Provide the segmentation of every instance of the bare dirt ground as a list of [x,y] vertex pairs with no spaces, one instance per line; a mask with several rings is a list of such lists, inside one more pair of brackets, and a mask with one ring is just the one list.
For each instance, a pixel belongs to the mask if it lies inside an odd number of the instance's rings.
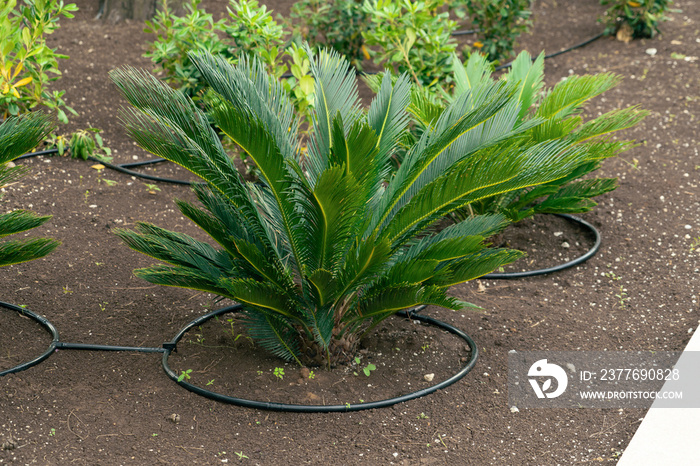
[[[481,354],[476,368],[462,381],[430,396],[384,409],[343,414],[298,414],[258,411],[214,402],[185,391],[163,375],[159,355],[60,350],[36,367],[0,379],[0,464],[264,464],[471,464],[475,465],[615,463],[643,418],[644,410],[549,409],[512,412],[507,401],[507,355],[509,350],[682,350],[699,323],[699,251],[691,252],[694,239],[700,237],[700,167],[698,123],[700,116],[700,4],[691,0],[678,0],[661,37],[627,44],[606,38],[545,63],[548,86],[568,75],[612,71],[625,77],[624,84],[592,103],[588,116],[638,103],[652,114],[628,135],[641,145],[604,165],[603,176],[619,176],[620,188],[602,198],[599,207],[585,216],[604,236],[600,253],[583,265],[555,275],[512,281],[486,280],[454,288],[455,295],[484,307],[481,313],[430,308],[425,312],[465,330],[475,339]],[[158,347],[194,318],[215,307],[211,297],[190,291],[154,286],[132,277],[132,269],[152,262],[122,245],[109,230],[143,220],[201,238],[201,233],[177,212],[172,198],[193,199],[188,187],[163,184],[154,196],[140,179],[90,168],[91,164],[59,157],[27,159],[32,174],[6,190],[1,209],[27,208],[55,217],[32,234],[59,238],[64,244],[45,259],[2,269],[2,301],[23,305],[53,321],[65,342]],[[378,367],[368,378],[355,368],[316,371],[315,379],[301,378],[300,369],[266,357],[253,357],[250,342],[224,317],[187,334],[172,362],[177,371],[191,370],[192,382],[232,395],[280,402],[339,403],[369,401],[428,386],[422,375],[433,372],[439,381],[458,368],[467,354],[461,341],[428,327],[390,319],[375,339],[366,342],[363,357]],[[80,113],[65,130],[99,127],[119,163],[149,157],[126,137],[115,114],[122,101],[107,77],[108,70],[127,64],[151,69],[149,61],[141,56],[149,37],[139,24],[106,25],[93,21],[98,2],[79,0],[80,13],[51,37],[50,45],[71,58],[62,62],[67,102]],[[551,52],[591,37],[603,28],[594,20],[603,11],[596,0],[564,2],[535,1],[533,30],[520,44],[532,53]],[[510,243],[531,253],[519,268],[535,267],[574,256],[563,242],[585,248],[591,239],[545,217],[511,231]],[[33,322],[0,309],[0,371],[32,358],[45,349],[51,338]],[[188,176],[168,165],[157,165],[155,174],[179,177]],[[225,2],[204,0],[202,7],[221,15]],[[285,14],[292,2],[275,0],[269,7]],[[286,370],[283,380],[272,375],[275,366]]]

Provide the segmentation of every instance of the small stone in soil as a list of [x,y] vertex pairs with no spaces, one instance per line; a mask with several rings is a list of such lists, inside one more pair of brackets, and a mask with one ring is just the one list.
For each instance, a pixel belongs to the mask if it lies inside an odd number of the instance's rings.
[[424,379],[429,382],[431,382],[434,378],[434,373],[424,374]]

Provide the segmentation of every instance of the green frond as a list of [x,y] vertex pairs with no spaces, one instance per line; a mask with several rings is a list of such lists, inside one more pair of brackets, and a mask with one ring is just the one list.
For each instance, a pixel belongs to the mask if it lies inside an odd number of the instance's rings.
[[630,128],[634,126],[640,122],[648,115],[648,111],[641,110],[636,106],[614,110],[603,115],[580,126],[570,137],[577,142],[582,142],[594,138],[603,136],[618,131]]
[[512,83],[518,83],[518,89],[516,95],[521,104],[521,109],[518,117],[520,121],[525,117],[535,102],[543,86],[544,70],[544,51],[533,61],[528,52],[522,51],[513,62],[509,72],[504,79]]
[[55,124],[51,116],[38,111],[29,113],[18,117],[10,117],[0,124],[0,165],[1,165],[13,160],[37,146],[49,135],[54,128]]
[[358,194],[367,202],[377,190],[379,185],[388,173],[388,164],[377,159],[379,142],[377,134],[365,121],[357,121],[349,130],[346,137],[342,118],[338,112],[333,122],[333,141],[328,165],[344,166],[346,175],[351,176],[357,181],[360,190]]
[[30,261],[42,257],[48,254],[61,244],[59,241],[47,238],[33,238],[26,240],[17,240],[0,242],[0,267]]
[[231,297],[234,300],[256,308],[261,308],[266,310],[266,312],[275,314],[295,322],[304,323],[303,319],[300,317],[301,311],[296,303],[291,301],[285,294],[281,293],[278,287],[273,283],[257,281],[251,278],[232,278],[224,277],[219,280],[219,286],[226,290],[225,296]]
[[576,166],[580,164],[584,155],[582,150],[569,147],[564,141],[551,141],[535,145],[526,150],[518,145],[493,147],[483,151],[462,163],[459,169],[451,171],[430,183],[418,193],[392,217],[382,235],[389,238],[392,244],[402,244],[441,217],[470,203],[489,197],[503,193],[550,182],[565,176]]
[[426,283],[443,289],[478,278],[489,273],[498,268],[511,263],[525,255],[521,251],[502,249],[483,249],[475,254],[465,257],[446,266],[440,275]]
[[493,64],[489,62],[486,56],[479,53],[471,53],[465,66],[456,54],[453,54],[453,69],[454,91],[453,96],[457,97],[472,90],[483,86],[487,83],[491,82],[491,75],[493,71]]
[[596,75],[572,76],[560,82],[545,96],[536,112],[536,115],[548,119],[564,119],[579,112],[583,104],[587,101],[605,92],[618,85],[622,79],[621,77],[612,73],[605,73]]
[[215,57],[205,51],[201,53],[189,53],[190,58],[208,85],[223,99],[237,109],[237,113],[244,115],[250,113],[255,116],[274,140],[275,144],[283,157],[298,160],[297,148],[298,142],[298,122],[294,114],[294,108],[287,93],[279,81],[268,74],[263,63],[256,57],[241,56],[235,66],[222,57]]
[[290,361],[296,361],[300,366],[299,353],[299,346],[298,335],[295,329],[291,326],[289,322],[263,309],[258,309],[251,307],[246,307],[243,314],[247,332],[254,342],[272,354],[285,360]]
[[332,306],[328,305],[320,308],[312,309],[304,309],[304,318],[314,337],[314,341],[327,353],[333,336],[333,331],[335,323],[335,310]]
[[378,163],[381,168],[388,165],[391,156],[403,132],[407,129],[410,119],[407,110],[411,100],[411,82],[407,75],[402,75],[393,83],[391,72],[385,72],[381,81],[381,86],[371,104],[367,116],[367,122],[377,135]]
[[411,285],[405,284],[375,290],[369,295],[360,299],[357,305],[357,314],[348,319],[350,323],[362,320],[370,320],[373,326],[400,310],[423,304],[428,305],[435,305],[451,309],[459,307],[454,299],[446,296],[444,290],[439,287]]
[[318,176],[328,167],[328,160],[332,143],[332,130],[333,120],[339,112],[345,127],[346,132],[361,118],[361,110],[356,77],[350,65],[346,59],[333,50],[324,50],[317,54],[313,54],[307,43],[306,50],[309,57],[314,57],[310,60],[311,73],[314,77],[315,85],[315,97],[314,112],[312,116],[313,130],[308,149],[309,160],[308,167],[310,180],[313,184]]
[[340,165],[327,169],[319,175],[313,193],[315,209],[309,212],[307,229],[309,237],[307,241],[312,252],[311,257],[312,271],[318,268],[327,270],[336,271],[343,262],[343,258],[349,247],[349,243],[355,239],[358,222],[363,220],[362,208],[367,202],[362,196],[354,177],[346,175],[346,166]]
[[193,269],[206,276],[215,284],[222,277],[235,272],[239,268],[234,266],[229,255],[224,251],[218,251],[209,245],[198,241],[186,235],[172,232],[144,223],[137,223],[137,231],[121,229],[112,230],[119,237],[131,248],[148,256],[168,263],[177,266]]
[[566,185],[537,205],[535,209],[537,213],[582,213],[590,210],[598,204],[590,199],[616,189],[618,185],[617,179],[612,179],[590,179],[573,182]]
[[145,268],[137,269],[133,272],[135,276],[154,284],[165,286],[184,288],[208,292],[221,296],[225,296],[229,297],[226,289],[217,285],[210,275],[189,267],[177,266],[172,266],[160,264]]
[[509,223],[505,216],[500,214],[480,215],[466,218],[458,223],[453,224],[445,228],[438,233],[424,237],[410,245],[398,260],[403,261],[411,260],[417,257],[422,256],[425,251],[436,245],[448,240],[457,239],[468,237],[476,237],[487,238],[502,231]]
[[48,220],[52,218],[51,216],[40,216],[32,212],[23,210],[17,210],[4,214],[0,214],[0,238],[13,234],[23,232],[39,226],[43,224]]
[[[470,100],[470,93],[460,97],[443,112],[433,131],[426,132],[407,155],[388,187],[383,200],[373,219],[372,228],[376,231],[422,189],[431,182],[438,178],[457,162],[466,158],[481,147],[496,143],[509,135],[514,125],[518,110],[517,103],[513,98],[513,87],[500,84],[490,86],[487,92],[481,93],[482,105]],[[507,108],[507,113],[495,118],[503,108]]]
[[371,237],[356,244],[349,250],[342,268],[338,275],[338,291],[337,295],[340,297],[347,296],[378,277],[388,268],[388,262],[392,254],[392,251],[388,240]]

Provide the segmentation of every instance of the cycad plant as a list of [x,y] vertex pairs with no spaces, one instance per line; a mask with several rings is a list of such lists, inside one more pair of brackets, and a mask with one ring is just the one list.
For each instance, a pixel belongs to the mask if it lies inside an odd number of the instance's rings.
[[392,156],[409,128],[410,78],[384,75],[378,93],[366,112],[360,105],[355,73],[344,59],[331,51],[315,55],[309,50],[317,103],[307,149],[302,146],[292,106],[280,83],[268,76],[258,58],[242,58],[236,66],[204,53],[190,56],[218,100],[209,116],[258,166],[260,182],[244,184],[206,116],[191,100],[146,73],[130,68],[115,70],[110,76],[133,107],[121,113],[129,134],[146,150],[179,164],[207,182],[194,188],[201,206],[177,200],[180,211],[212,237],[218,247],[143,222],[134,229],[115,231],[130,247],[166,263],[134,271],[136,275],[153,283],[207,291],[243,303],[248,335],[277,356],[300,363],[332,365],[351,356],[361,335],[398,310],[426,303],[456,309],[467,305],[446,294],[450,286],[477,278],[522,256],[518,251],[487,248],[483,240],[506,226],[504,215],[476,215],[441,230],[436,226],[449,213],[488,197],[547,183],[565,176],[585,160],[585,151],[559,140],[539,142],[525,136],[538,120],[518,121],[520,103],[516,84],[489,81],[458,97],[408,151],[398,171],[389,178]]
[[[50,133],[54,125],[49,117],[39,112],[35,112],[24,116],[7,118],[0,126],[0,186],[4,186],[17,180],[26,174],[26,168],[22,166],[7,166],[10,162],[36,146]],[[4,266],[28,261],[42,257],[54,250],[60,243],[56,240],[45,238],[32,238],[31,239],[4,241],[0,243],[0,266]],[[0,214],[0,238],[13,234],[24,232],[41,225],[51,218],[50,216],[39,216],[32,212],[21,210],[17,210],[8,213]]]
[[[611,138],[612,133],[632,127],[642,120],[648,113],[635,106],[611,111],[585,122],[582,114],[586,103],[618,85],[622,77],[609,73],[569,77],[543,92],[544,54],[533,60],[527,52],[521,52],[513,63],[510,71],[500,77],[500,81],[516,86],[516,97],[520,107],[516,116],[507,107],[501,110],[503,116],[510,115],[515,118],[504,120],[502,131],[512,131],[520,125],[529,126],[528,130],[520,136],[527,146],[532,143],[558,142],[569,149],[582,151],[583,155],[579,164],[571,166],[565,176],[534,186],[529,186],[484,198],[454,212],[454,216],[460,219],[479,213],[502,213],[515,222],[539,213],[583,213],[598,205],[592,198],[615,189],[618,181],[614,178],[594,178],[588,175],[598,169],[604,159],[612,157],[633,146],[632,142]],[[419,131],[438,125],[442,114],[450,108],[450,104],[459,100],[465,95],[477,95],[494,82],[492,64],[481,54],[472,54],[464,66],[459,60],[454,60],[454,88],[451,94],[443,93],[447,104],[439,105],[425,93],[415,92],[411,109],[419,122]]]

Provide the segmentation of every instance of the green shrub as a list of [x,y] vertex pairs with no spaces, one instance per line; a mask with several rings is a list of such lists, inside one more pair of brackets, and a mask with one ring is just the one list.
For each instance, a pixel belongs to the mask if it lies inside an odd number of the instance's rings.
[[[501,213],[514,222],[538,213],[580,213],[588,211],[598,204],[591,198],[617,188],[617,179],[592,178],[588,175],[599,168],[602,160],[614,156],[632,146],[631,142],[610,138],[612,133],[634,126],[648,114],[635,107],[614,110],[587,122],[581,116],[586,102],[618,85],[622,78],[610,73],[595,75],[571,76],[555,85],[553,89],[543,92],[544,62],[543,54],[533,61],[527,52],[521,52],[509,72],[498,81],[517,85],[518,116],[503,126],[483,129],[509,134],[512,125],[526,125],[531,128],[519,136],[532,143],[562,143],[568,150],[580,152],[580,164],[572,165],[569,172],[556,180],[482,199],[456,212],[457,218],[467,218],[475,213]],[[479,54],[472,54],[465,66],[455,59],[454,91],[447,101],[459,101],[463,96],[482,93],[481,88],[495,82],[491,75],[494,66]],[[430,126],[444,110],[434,105],[424,109],[420,102],[413,106],[424,126]]]
[[294,37],[298,42],[306,41],[317,48],[330,47],[348,59],[355,68],[361,69],[361,63],[367,53],[364,47],[363,31],[369,28],[371,24],[369,14],[363,9],[361,0],[341,0],[333,2],[328,2],[320,0],[300,0],[293,5],[290,15],[289,25],[294,31]]
[[59,120],[64,123],[68,121],[64,110],[77,115],[71,107],[66,106],[63,97],[65,91],[61,90],[47,91],[48,82],[57,80],[60,73],[57,60],[68,58],[47,46],[45,37],[57,30],[60,16],[72,18],[71,12],[77,11],[77,7],[73,4],[64,5],[63,1],[51,0],[25,0],[23,5],[16,8],[17,0],[3,0],[0,6],[0,112],[4,118],[23,114],[40,105],[45,106],[55,111]]
[[375,63],[381,63],[385,66],[394,67],[400,72],[408,72],[415,83],[429,87],[445,81],[449,77],[453,54],[457,44],[451,34],[457,29],[457,23],[449,19],[449,12],[444,11],[447,0],[365,0],[364,11],[369,14],[374,26],[363,33],[366,44],[373,47],[369,53],[375,57]]
[[[0,186],[4,186],[21,178],[27,172],[24,166],[9,166],[8,163],[35,147],[49,134],[53,126],[51,119],[40,112],[34,112],[18,117],[10,117],[0,124]],[[29,239],[6,241],[0,242],[0,267],[28,261],[42,257],[54,250],[60,243],[56,240],[45,238],[33,238]],[[50,216],[39,216],[29,211],[19,210],[0,214],[0,238],[13,234],[24,232],[39,226],[51,218]]]
[[505,226],[503,215],[476,216],[437,232],[435,224],[450,213],[485,198],[562,178],[582,162],[582,152],[561,141],[540,142],[521,137],[533,128],[533,122],[518,123],[517,86],[503,82],[485,82],[476,93],[460,95],[409,150],[396,174],[385,184],[393,153],[409,128],[410,77],[403,75],[394,81],[385,73],[378,93],[366,112],[360,104],[355,74],[347,62],[334,52],[315,55],[307,49],[315,82],[316,107],[307,151],[301,148],[292,105],[278,81],[268,76],[260,60],[241,59],[236,66],[205,53],[189,56],[220,101],[210,114],[216,125],[244,150],[260,169],[260,184],[244,183],[204,114],[191,100],[146,73],[129,68],[112,72],[111,77],[133,108],[121,112],[128,132],[145,150],[184,166],[207,182],[194,188],[201,205],[178,200],[179,210],[212,237],[218,247],[142,222],[135,229],[115,231],[130,247],[166,263],[134,271],[136,275],[153,283],[208,291],[244,304],[248,333],[262,347],[285,359],[329,365],[350,358],[361,335],[397,310],[425,303],[456,309],[467,305],[446,294],[449,287],[481,276],[522,256],[518,251],[486,248],[482,240]]
[[466,10],[466,14],[470,19],[477,32],[478,41],[473,45],[491,61],[500,62],[510,59],[514,54],[515,43],[519,36],[528,31],[531,24],[529,19],[531,15],[531,0],[457,0],[457,4],[462,5]]
[[145,32],[157,34],[157,39],[149,45],[149,50],[144,56],[151,59],[156,66],[155,71],[164,73],[166,81],[189,96],[198,99],[203,97],[205,87],[199,72],[188,57],[188,52],[192,50],[205,50],[214,55],[221,55],[233,63],[241,53],[255,53],[262,57],[268,71],[277,76],[281,76],[286,70],[280,55],[284,45],[284,31],[272,18],[264,5],[260,6],[256,0],[230,0],[229,20],[214,21],[212,15],[199,8],[200,0],[193,0],[184,6],[188,13],[184,16],[177,16],[168,6],[167,0],[163,0],[163,7],[152,20],[146,22]]
[[665,14],[669,9],[672,4],[672,0],[641,0],[637,1],[625,0],[601,0],[601,5],[609,6],[601,20],[606,26],[605,33],[609,35],[614,35],[623,24],[630,25],[632,32],[632,37],[637,38],[649,38],[653,37],[660,32],[658,27],[659,23],[667,19]]

